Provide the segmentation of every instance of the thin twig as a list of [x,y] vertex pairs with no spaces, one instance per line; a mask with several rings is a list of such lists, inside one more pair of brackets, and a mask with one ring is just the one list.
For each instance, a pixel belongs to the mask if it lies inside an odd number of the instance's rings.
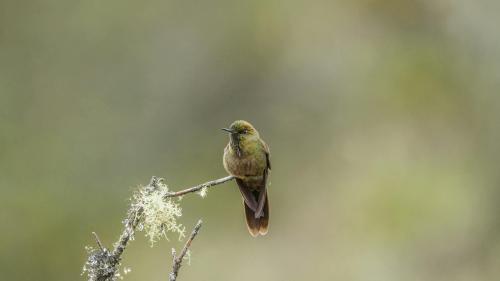
[[204,188],[208,188],[217,185],[221,184],[234,179],[236,177],[232,176],[229,176],[222,178],[204,183],[196,186],[179,191],[175,192],[168,193],[165,197],[165,198],[181,196],[186,194],[196,192],[201,190]]
[[200,219],[197,224],[195,226],[189,238],[186,242],[179,256],[176,256],[176,254],[175,249],[172,249],[173,260],[172,271],[169,275],[169,281],[176,281],[176,279],[178,275],[179,269],[181,268],[183,259],[190,247],[192,242],[198,233],[202,225],[202,221]]
[[104,251],[104,248],[96,232],[92,232],[92,234],[93,234],[97,244],[101,251]]

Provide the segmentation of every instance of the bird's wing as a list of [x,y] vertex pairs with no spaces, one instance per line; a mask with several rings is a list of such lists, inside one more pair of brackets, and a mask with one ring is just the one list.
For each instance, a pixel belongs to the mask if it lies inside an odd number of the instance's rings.
[[265,215],[263,213],[265,205],[267,201],[267,181],[269,170],[271,169],[270,156],[270,151],[268,146],[265,142],[261,140],[261,142],[263,146],[266,157],[266,167],[263,172],[262,187],[259,193],[257,205],[257,208],[255,212],[255,218],[258,218]]
[[270,154],[270,150],[268,145],[262,140],[261,141],[263,145],[264,151],[266,155],[267,169],[270,170],[271,170]]
[[246,205],[254,212],[257,210],[258,204],[258,203],[251,190],[242,179],[236,178],[236,181]]
[[264,216],[263,212],[265,203],[266,203],[267,199],[267,185],[266,187],[268,173],[268,169],[266,168],[264,171],[263,175],[262,184],[263,188],[260,190],[259,191],[257,206],[257,210],[255,212],[255,218],[259,218],[262,216]]

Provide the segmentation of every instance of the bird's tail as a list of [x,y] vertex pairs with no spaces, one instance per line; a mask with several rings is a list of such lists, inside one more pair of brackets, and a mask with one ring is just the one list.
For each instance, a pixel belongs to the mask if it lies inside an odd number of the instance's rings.
[[267,234],[268,230],[269,218],[269,205],[267,194],[266,196],[262,214],[263,215],[256,219],[255,212],[243,201],[245,209],[245,213],[247,225],[249,231],[252,236],[255,237],[259,235],[263,235]]

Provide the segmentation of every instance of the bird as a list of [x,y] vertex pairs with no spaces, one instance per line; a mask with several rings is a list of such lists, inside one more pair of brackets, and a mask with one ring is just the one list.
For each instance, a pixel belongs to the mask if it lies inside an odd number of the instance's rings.
[[229,128],[222,128],[222,130],[228,132],[229,136],[229,142],[224,150],[223,163],[225,169],[230,175],[234,176],[242,196],[247,226],[248,230],[253,237],[267,234],[269,223],[269,202],[267,194],[267,182],[269,173],[271,169],[270,152],[268,145],[261,139],[259,133],[252,124],[243,120],[236,120],[231,124]]

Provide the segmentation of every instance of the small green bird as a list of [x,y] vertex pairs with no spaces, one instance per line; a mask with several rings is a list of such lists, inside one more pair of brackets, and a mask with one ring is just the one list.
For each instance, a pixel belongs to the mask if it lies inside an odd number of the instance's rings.
[[225,148],[223,160],[224,167],[229,174],[235,176],[238,185],[243,198],[247,225],[249,231],[252,236],[264,235],[268,232],[269,214],[269,203],[267,195],[267,180],[269,172],[271,168],[270,157],[270,152],[266,143],[261,139],[257,130],[248,122],[242,120],[238,120],[233,122],[229,128],[222,128],[229,133],[229,142]]

